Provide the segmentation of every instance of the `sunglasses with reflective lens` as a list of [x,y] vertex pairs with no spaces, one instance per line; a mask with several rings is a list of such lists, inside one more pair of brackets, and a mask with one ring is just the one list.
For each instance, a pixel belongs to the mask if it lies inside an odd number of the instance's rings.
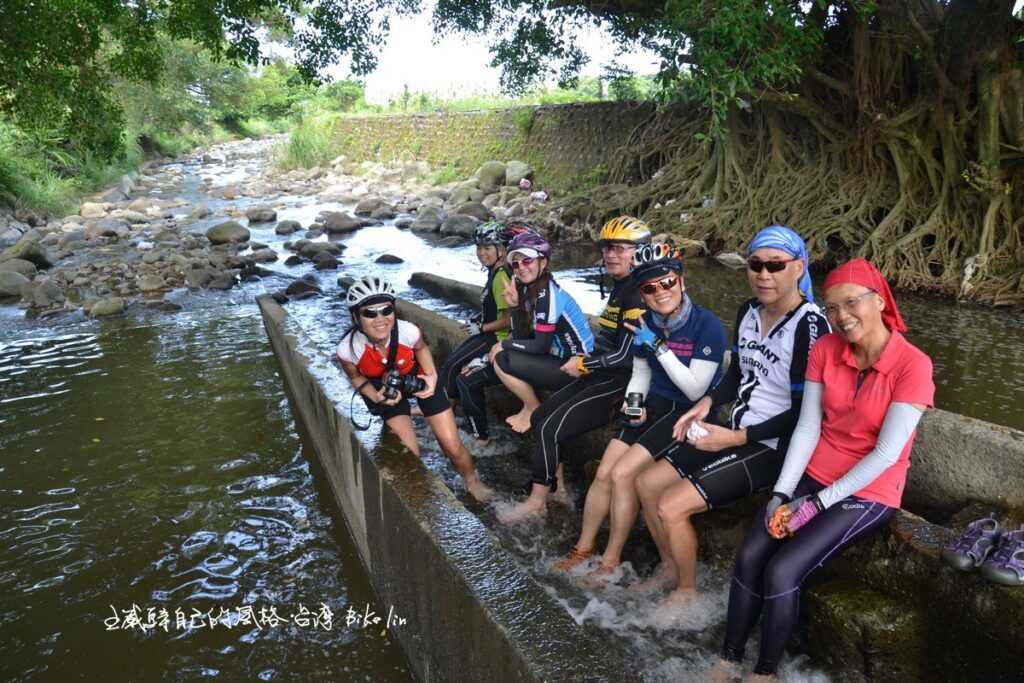
[[672,289],[678,281],[678,277],[670,276],[661,279],[655,282],[643,283],[639,288],[642,293],[650,295],[656,293],[659,287],[665,291]]
[[390,305],[379,308],[365,308],[360,310],[360,316],[367,319],[375,319],[378,315],[385,316],[390,316],[394,311],[394,307]]
[[511,265],[513,269],[517,269],[521,267],[525,267],[531,265],[536,259],[533,257],[524,257],[517,260],[512,261]]
[[774,260],[766,261],[756,258],[748,258],[747,265],[750,270],[756,273],[760,273],[764,268],[770,273],[777,273],[782,271],[787,267],[788,263],[801,259],[795,258],[784,260]]

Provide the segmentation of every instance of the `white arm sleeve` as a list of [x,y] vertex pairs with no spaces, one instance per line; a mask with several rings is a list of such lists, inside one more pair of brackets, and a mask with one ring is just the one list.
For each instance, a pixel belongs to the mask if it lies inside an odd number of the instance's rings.
[[806,381],[798,421],[791,438],[782,468],[773,490],[791,497],[810,460],[819,440],[822,415],[821,403],[823,390],[823,384],[819,382]]
[[720,363],[709,361],[692,359],[689,366],[683,364],[674,353],[663,351],[657,355],[657,359],[673,383],[692,401],[697,401],[707,392]]
[[923,413],[919,409],[908,403],[894,402],[888,408],[874,449],[845,474],[819,493],[818,497],[825,509],[869,485],[888,468],[897,462],[904,447],[913,434]]
[[626,390],[626,394],[635,393],[641,393],[646,398],[651,382],[651,372],[650,367],[646,359],[638,355],[634,355],[633,360],[633,370]]

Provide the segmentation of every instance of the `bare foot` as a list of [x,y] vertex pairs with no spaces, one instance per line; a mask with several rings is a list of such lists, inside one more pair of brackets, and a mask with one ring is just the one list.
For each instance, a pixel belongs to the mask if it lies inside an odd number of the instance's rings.
[[608,565],[602,564],[584,576],[580,580],[580,584],[589,588],[600,588],[605,586],[611,581],[613,576],[618,568],[619,562],[614,565]]
[[479,502],[487,502],[493,495],[493,490],[485,485],[478,477],[473,477],[472,479],[466,480],[465,484],[468,491],[473,498]]
[[658,567],[654,573],[648,578],[630,585],[626,590],[632,593],[645,593],[665,590],[674,585],[677,581],[677,575],[674,567],[670,566],[663,562]]
[[507,418],[506,421],[515,432],[520,433],[525,433],[531,428],[530,419],[533,411],[523,408],[520,412]]
[[778,680],[777,676],[773,674],[761,674],[749,673],[744,679],[744,683],[776,683]]
[[669,593],[657,609],[662,610],[677,610],[682,609],[690,605],[697,595],[696,589],[680,589],[678,588]]
[[573,499],[564,483],[559,483],[557,490],[549,496],[553,501],[572,508],[573,503]]
[[709,669],[705,673],[706,680],[710,683],[733,683],[739,680],[740,676],[740,668],[738,664],[724,659],[720,659]]
[[539,518],[544,516],[546,512],[546,505],[542,502],[537,502],[532,498],[528,498],[508,510],[498,513],[497,518],[503,524],[513,524],[525,521]]

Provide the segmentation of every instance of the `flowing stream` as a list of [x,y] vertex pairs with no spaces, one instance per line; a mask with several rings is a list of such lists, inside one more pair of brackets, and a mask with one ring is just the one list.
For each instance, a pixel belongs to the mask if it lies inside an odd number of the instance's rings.
[[[123,318],[98,322],[73,314],[29,321],[13,306],[0,306],[0,678],[7,680],[98,678],[134,680],[261,679],[406,681],[411,677],[399,648],[381,627],[349,623],[352,613],[386,615],[391,606],[377,604],[343,526],[320,502],[253,298],[282,287],[286,280],[272,277],[227,292],[171,293],[184,309],[174,314],[136,308]],[[1024,429],[1024,321],[1019,311],[991,310],[898,293],[912,341],[934,357],[940,408]],[[549,587],[578,621],[622,633],[646,659],[645,679],[685,679],[712,652],[724,612],[726,578],[709,569],[703,602],[682,625],[678,647],[650,644],[662,631],[627,594],[592,595]],[[480,284],[484,281],[471,245],[440,247],[437,239],[388,224],[346,235],[341,276],[376,272],[388,276],[403,295],[435,310],[457,315],[464,309],[408,289],[408,275],[419,270]],[[215,200],[202,178],[221,186],[262,172],[269,144],[252,142],[248,153],[227,163],[202,164],[197,158],[164,167],[186,201],[207,202],[215,215],[190,227],[198,232],[225,219],[217,213],[228,203],[244,206],[254,200]],[[744,274],[698,260],[687,265],[687,285],[694,300],[713,309],[731,327],[737,305],[748,296]],[[347,314],[337,297],[336,274],[318,274],[327,296],[289,304],[289,310],[326,356],[345,327]],[[567,548],[573,528],[560,525],[546,538],[539,527],[503,534],[505,544],[543,580],[552,555]],[[558,278],[591,314],[601,308],[591,248],[573,247],[571,259],[555,254]],[[278,206],[278,218],[309,224],[320,210],[340,208],[305,195],[262,198]],[[286,254],[272,224],[250,227],[256,239]],[[796,662],[785,672],[787,680],[825,680]],[[291,277],[313,271],[307,263],[290,268],[280,261],[267,267]],[[423,456],[455,486],[440,455],[432,447]],[[405,263],[379,266],[373,260],[383,252],[399,256]],[[498,447],[479,455],[493,458],[508,452]],[[378,431],[364,434],[372,446]]]

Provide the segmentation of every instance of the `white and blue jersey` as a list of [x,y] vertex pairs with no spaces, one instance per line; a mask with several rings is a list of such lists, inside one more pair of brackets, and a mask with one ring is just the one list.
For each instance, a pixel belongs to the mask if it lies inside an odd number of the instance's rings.
[[[724,327],[718,317],[709,311],[694,304],[686,322],[683,326],[666,336],[663,330],[657,327],[650,311],[644,313],[644,320],[647,327],[663,339],[665,345],[683,365],[689,367],[692,360],[702,360],[719,364],[710,385],[714,387],[722,377],[722,364],[727,343],[727,337]],[[689,406],[696,402],[687,397],[672,381],[651,349],[645,346],[639,351],[648,362],[651,370],[651,378],[650,391],[663,398]]]
[[556,355],[565,358],[574,355],[587,355],[594,351],[594,337],[587,317],[582,311],[576,301],[552,279],[546,288],[539,292],[534,315],[534,330],[538,333],[549,333],[553,335],[551,351]]

